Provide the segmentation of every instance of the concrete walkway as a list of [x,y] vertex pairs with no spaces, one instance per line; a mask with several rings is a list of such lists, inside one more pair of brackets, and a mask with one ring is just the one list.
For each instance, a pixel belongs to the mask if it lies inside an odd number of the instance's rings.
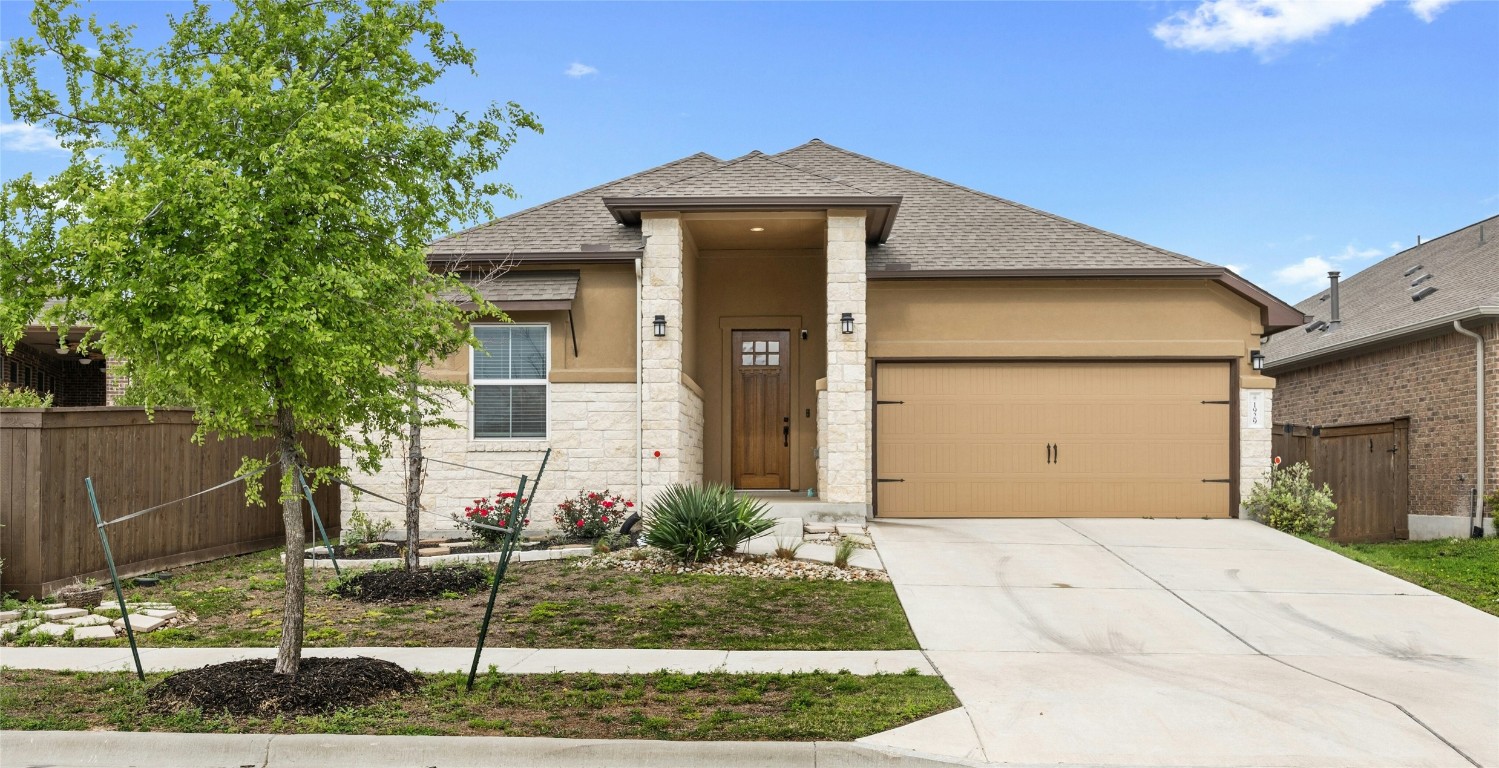
[[879,522],[871,530],[920,643],[965,707],[863,741],[1011,764],[1113,766],[1388,766],[1401,768],[1499,766],[1499,619],[1253,522],[1230,520],[1132,520],[964,520]]
[[6,768],[135,768],[324,768],[350,766],[362,768],[474,768],[503,765],[530,768],[784,768],[947,768],[967,763],[844,742],[679,742],[636,740],[601,740],[495,737],[376,736],[85,732],[5,732],[0,732],[0,749]]
[[[557,649],[495,648],[484,650],[480,664],[481,672],[493,667],[502,674],[566,672],[624,673],[668,670],[680,672],[782,673],[845,670],[857,674],[900,673],[910,669],[929,675],[936,673],[921,651],[743,651],[643,649]],[[129,648],[104,648],[7,647],[0,650],[0,666],[21,669],[80,670],[94,671],[135,670]],[[473,648],[350,647],[350,648],[305,648],[304,657],[339,657],[366,656],[390,661],[414,672],[467,672],[472,662]],[[141,648],[142,665],[147,672],[180,670],[243,659],[275,658],[276,648]]]

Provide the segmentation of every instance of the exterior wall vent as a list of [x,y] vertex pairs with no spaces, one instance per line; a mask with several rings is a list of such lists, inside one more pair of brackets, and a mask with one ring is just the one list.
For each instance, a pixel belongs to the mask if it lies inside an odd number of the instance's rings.
[[1437,291],[1436,286],[1427,286],[1422,288],[1411,296],[1411,301],[1419,301],[1431,295]]

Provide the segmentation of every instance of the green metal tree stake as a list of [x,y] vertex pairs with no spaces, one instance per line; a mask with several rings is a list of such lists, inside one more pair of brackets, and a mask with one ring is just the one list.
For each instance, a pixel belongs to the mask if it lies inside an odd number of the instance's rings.
[[491,591],[479,634],[477,640],[474,656],[466,686],[466,692],[472,690],[491,619],[499,585],[508,566],[509,556],[522,525],[523,518],[518,514],[519,510],[520,500],[525,498],[527,479],[524,475],[520,478],[518,492],[515,497],[517,501],[507,520],[508,532],[502,544],[500,556],[497,561],[495,574],[492,581]]
[[319,514],[311,491],[299,466],[297,472],[298,480],[302,487],[305,496],[311,508],[311,514],[317,530],[321,537],[327,550],[329,558],[333,565],[336,576],[341,576],[341,571],[332,547]]
[[138,677],[142,681],[144,681],[144,673],[119,578],[97,501],[95,491],[90,477],[86,477],[85,481],[93,516],[96,522],[96,527],[106,559],[126,631]]

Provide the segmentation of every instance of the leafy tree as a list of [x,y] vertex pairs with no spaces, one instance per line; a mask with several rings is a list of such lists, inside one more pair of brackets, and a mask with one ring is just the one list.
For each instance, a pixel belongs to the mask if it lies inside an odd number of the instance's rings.
[[[276,671],[296,675],[303,634],[302,503],[295,484],[300,432],[323,435],[372,471],[405,424],[410,381],[390,372],[452,342],[453,308],[441,295],[461,288],[453,277],[428,275],[423,246],[453,223],[492,216],[488,200],[511,189],[488,178],[521,130],[541,130],[533,115],[513,103],[493,104],[477,116],[453,111],[432,100],[426,91],[453,67],[473,72],[474,54],[436,19],[435,0],[236,1],[229,5],[198,5],[170,21],[171,39],[153,51],[132,47],[132,30],[80,17],[67,0],[39,0],[31,15],[36,37],[13,39],[0,64],[13,118],[50,129],[72,155],[67,168],[48,180],[23,176],[3,186],[0,340],[12,347],[32,318],[63,324],[84,319],[97,330],[88,343],[126,365],[144,393],[170,392],[197,408],[199,436],[273,436],[283,479],[280,496],[287,545],[286,604]],[[43,84],[43,68],[61,68],[63,87],[55,92]],[[266,465],[265,458],[249,457],[243,470]]]

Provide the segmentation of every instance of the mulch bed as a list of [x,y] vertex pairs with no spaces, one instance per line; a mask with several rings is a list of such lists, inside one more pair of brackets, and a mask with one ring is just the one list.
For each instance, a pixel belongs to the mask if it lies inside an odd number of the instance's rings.
[[230,662],[177,673],[166,678],[146,691],[147,700],[161,712],[195,708],[207,714],[224,712],[242,716],[273,716],[279,714],[311,714],[362,705],[387,695],[413,690],[419,686],[418,679],[395,663],[365,657],[350,658],[303,658],[296,678],[274,674],[275,661],[267,659]]
[[454,593],[462,595],[476,592],[488,586],[490,575],[487,568],[468,566],[452,566],[436,568],[424,568],[414,571],[399,569],[376,569],[360,573],[340,582],[332,591],[339,596],[367,603],[396,603],[435,598]]

